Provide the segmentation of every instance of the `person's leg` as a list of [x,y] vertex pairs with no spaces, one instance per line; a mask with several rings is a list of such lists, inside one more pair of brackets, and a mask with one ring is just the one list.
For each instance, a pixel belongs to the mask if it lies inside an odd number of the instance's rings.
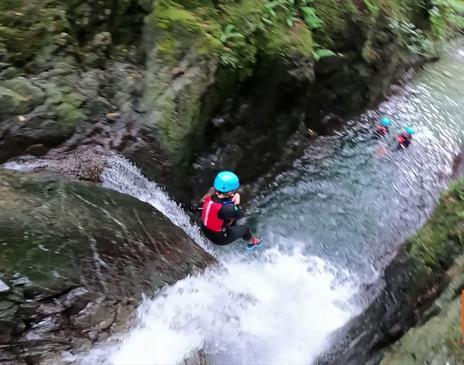
[[238,239],[243,238],[244,240],[251,241],[252,237],[250,229],[248,225],[237,225],[228,228],[225,232],[217,233],[209,231],[205,229],[203,231],[206,237],[215,244],[222,246],[227,245]]
[[250,241],[252,237],[250,229],[248,225],[235,225],[237,226],[233,226],[226,230],[226,234],[228,239],[231,243],[232,242],[240,238],[242,238],[245,240]]
[[208,230],[203,228],[203,232],[206,237],[207,238],[212,242],[217,245],[221,245],[220,246],[229,244],[229,243],[225,236],[223,232],[212,232]]

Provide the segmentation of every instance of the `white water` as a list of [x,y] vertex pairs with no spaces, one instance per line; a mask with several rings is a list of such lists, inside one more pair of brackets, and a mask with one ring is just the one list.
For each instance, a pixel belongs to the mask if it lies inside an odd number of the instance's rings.
[[360,310],[349,301],[358,290],[351,283],[346,273],[339,272],[319,258],[302,254],[303,242],[296,244],[292,242],[292,252],[284,251],[285,242],[272,243],[266,242],[266,248],[257,253],[251,254],[241,250],[234,252],[212,247],[200,234],[198,228],[191,224],[187,215],[155,184],[149,181],[128,161],[115,155],[110,161],[110,168],[103,173],[104,186],[133,196],[150,204],[165,214],[172,222],[180,227],[199,244],[215,256],[222,264],[222,268],[210,269],[198,276],[187,278],[157,293],[154,299],[146,299],[140,307],[136,326],[116,344],[108,345],[96,349],[84,359],[83,363],[102,363],[119,365],[136,364],[175,364],[181,362],[199,350],[203,350],[213,364],[308,364],[329,345],[327,336]]

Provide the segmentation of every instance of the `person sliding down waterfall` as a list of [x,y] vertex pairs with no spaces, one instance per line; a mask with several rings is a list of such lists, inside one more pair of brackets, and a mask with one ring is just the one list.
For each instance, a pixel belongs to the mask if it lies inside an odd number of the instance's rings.
[[412,141],[412,137],[415,133],[415,130],[409,127],[405,128],[405,129],[403,133],[402,133],[396,137],[398,143],[398,147],[399,149],[403,148],[402,149],[409,147]]
[[392,121],[387,117],[382,117],[380,121],[380,124],[376,126],[376,128],[375,135],[378,137],[383,137],[388,135],[390,131],[389,130],[390,125],[391,127]]
[[244,218],[244,214],[240,209],[240,195],[237,191],[240,186],[239,178],[235,173],[228,171],[223,171],[216,175],[213,186],[202,199],[202,212],[201,217],[202,225],[202,229],[206,237],[214,243],[218,245],[227,245],[240,238],[249,241],[246,248],[253,249],[261,245],[262,240],[253,236],[248,225],[243,222]]

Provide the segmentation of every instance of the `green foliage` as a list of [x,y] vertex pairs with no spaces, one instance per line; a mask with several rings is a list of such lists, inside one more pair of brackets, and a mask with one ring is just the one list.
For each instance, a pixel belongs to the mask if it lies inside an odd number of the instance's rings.
[[464,245],[464,227],[462,219],[462,215],[464,211],[464,180],[451,185],[449,191],[443,195],[441,200],[433,215],[425,226],[413,237],[409,241],[409,246],[408,251],[410,255],[423,265],[432,269],[435,271],[450,252],[450,250],[461,250]]
[[373,0],[364,0],[364,4],[365,4],[369,12],[373,14],[377,14],[379,12],[380,8],[378,4]]
[[258,54],[283,57],[294,53],[306,55],[317,60],[334,55],[333,48],[336,38],[342,38],[349,21],[357,22],[368,29],[368,39],[363,47],[363,57],[367,60],[375,61],[377,41],[375,37],[386,24],[400,38],[400,42],[407,51],[422,55],[428,55],[436,51],[426,25],[419,19],[430,9],[430,16],[428,20],[433,33],[443,38],[449,24],[460,24],[459,13],[464,10],[463,0],[421,0],[417,2],[410,0],[365,0],[361,1],[319,0],[243,0],[239,2],[228,0],[212,3],[208,1],[188,1],[160,0],[155,3],[154,12],[148,17],[155,26],[165,30],[172,38],[159,40],[160,47],[166,55],[182,54],[184,50],[193,46],[205,54],[218,56],[223,66],[237,70],[243,78],[250,74]]
[[313,0],[273,0],[265,3],[263,10],[263,14],[261,18],[262,22],[262,27],[266,27],[268,25],[273,25],[279,18],[279,13],[284,17],[287,25],[291,28],[294,26],[298,19],[302,19],[311,30],[313,30],[321,27],[323,22],[317,15],[317,10],[311,5]]
[[332,51],[328,49],[322,48],[315,48],[313,55],[314,59],[317,61],[321,59],[321,58],[334,56],[337,54]]
[[400,36],[400,41],[403,47],[408,50],[412,53],[424,56],[430,55],[436,53],[436,48],[434,42],[429,38],[425,32],[420,29],[414,24],[408,21],[404,20],[392,20],[389,25],[392,30]]
[[460,0],[431,0],[431,6],[429,10],[429,17],[434,35],[440,39],[442,39],[446,37],[450,30],[464,30],[464,1]]
[[230,24],[228,25],[227,25],[225,29],[222,33],[220,37],[220,41],[224,44],[226,44],[229,40],[234,39],[244,39],[245,37],[244,35],[240,33],[235,31],[235,26]]
[[322,22],[320,18],[316,15],[316,9],[312,7],[306,6],[302,6],[301,9],[305,21],[309,28],[313,30],[316,29],[320,28],[322,26]]

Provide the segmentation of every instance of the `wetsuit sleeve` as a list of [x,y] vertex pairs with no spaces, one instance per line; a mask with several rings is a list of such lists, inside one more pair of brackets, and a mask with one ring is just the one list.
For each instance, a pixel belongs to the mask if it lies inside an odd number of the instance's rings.
[[244,216],[243,212],[241,211],[239,207],[232,204],[227,204],[229,205],[225,205],[219,210],[218,215],[219,218],[226,221],[233,220],[235,220],[243,218]]

